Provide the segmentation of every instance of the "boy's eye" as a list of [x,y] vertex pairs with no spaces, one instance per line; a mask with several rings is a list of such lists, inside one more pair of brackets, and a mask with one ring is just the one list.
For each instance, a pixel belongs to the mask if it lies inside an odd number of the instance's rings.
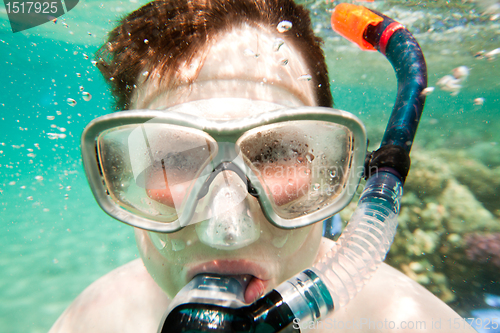
[[273,128],[273,130],[262,130],[247,136],[241,140],[240,145],[243,154],[253,163],[281,163],[294,162],[301,163],[305,158],[308,148],[308,144],[300,137],[300,133],[292,126],[286,126],[279,128]]
[[195,148],[185,152],[169,153],[165,156],[159,159],[163,168],[169,170],[198,170],[207,160],[210,156],[201,148]]

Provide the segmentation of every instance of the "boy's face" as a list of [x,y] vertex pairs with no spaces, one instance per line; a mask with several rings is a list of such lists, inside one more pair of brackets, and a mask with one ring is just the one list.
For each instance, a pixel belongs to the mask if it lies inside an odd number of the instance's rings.
[[[322,225],[318,223],[310,226],[292,230],[286,230],[275,227],[266,219],[256,198],[247,194],[245,189],[243,193],[245,199],[224,214],[208,217],[201,223],[190,225],[175,233],[162,234],[136,229],[136,238],[142,258],[149,272],[161,288],[172,297],[196,275],[205,272],[229,275],[248,275],[249,282],[245,294],[245,301],[249,303],[296,273],[310,266],[316,256],[321,240]],[[301,56],[293,46],[283,41],[278,32],[248,27],[242,27],[219,36],[178,72],[175,85],[167,89],[161,88],[154,78],[140,84],[134,95],[132,109],[162,109],[178,104],[213,98],[240,98],[231,101],[212,102],[206,108],[190,108],[186,113],[206,118],[219,119],[231,119],[242,118],[287,106],[314,105],[314,89],[307,76],[310,69],[306,68]],[[231,171],[225,171],[217,176],[207,197],[200,201],[196,211],[205,212],[205,207],[218,200],[221,210],[227,205],[221,193],[226,189],[243,189],[240,179]],[[221,219],[234,221],[220,232],[219,238],[200,238],[200,225],[220,225],[228,222]],[[224,231],[241,228],[250,231],[242,233],[242,242],[234,242],[222,248],[219,240],[230,236]],[[255,106],[252,101],[262,101]],[[300,179],[286,180],[300,182]]]

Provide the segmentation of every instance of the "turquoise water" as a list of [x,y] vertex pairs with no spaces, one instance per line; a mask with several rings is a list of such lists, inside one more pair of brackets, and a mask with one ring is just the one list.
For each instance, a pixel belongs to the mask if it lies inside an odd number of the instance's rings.
[[[112,99],[104,82],[91,62],[93,55],[118,18],[146,2],[81,1],[74,10],[60,18],[56,24],[50,23],[16,34],[11,33],[4,7],[0,8],[0,89],[0,242],[0,327],[2,332],[45,332],[75,297],[89,284],[111,270],[137,257],[132,229],[115,221],[102,212],[93,199],[82,168],[79,147],[79,138],[82,130],[89,121],[112,110]],[[470,74],[460,94],[454,96],[437,88],[428,98],[414,147],[429,150],[444,148],[465,151],[490,169],[500,167],[500,60],[475,59],[474,54],[483,49],[488,51],[500,47],[500,21],[476,14],[484,9],[477,4],[430,7],[423,2],[411,7],[399,7],[390,15],[404,22],[420,41],[428,62],[430,87],[458,66],[470,67]],[[337,108],[353,112],[367,124],[372,149],[379,142],[394,102],[396,85],[392,68],[379,53],[362,53],[333,34],[328,28],[325,2],[307,2],[312,11],[315,27],[325,40],[325,48],[332,81],[332,92]],[[92,95],[92,99],[86,102],[82,97],[80,86]],[[381,10],[391,8],[391,3],[374,3]],[[485,98],[482,106],[474,105],[474,98]],[[71,107],[66,101],[71,97],[78,103]],[[66,134],[57,139],[47,133]],[[421,18],[412,23],[412,16]]]

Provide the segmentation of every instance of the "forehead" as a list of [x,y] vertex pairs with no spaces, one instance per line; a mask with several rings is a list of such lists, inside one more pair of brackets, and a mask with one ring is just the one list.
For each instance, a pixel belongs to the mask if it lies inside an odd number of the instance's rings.
[[133,104],[133,108],[163,109],[174,105],[192,101],[213,98],[244,98],[269,102],[286,106],[315,105],[315,93],[310,74],[311,69],[306,66],[301,53],[276,30],[244,25],[227,32],[221,33],[208,42],[203,49],[192,60],[181,65],[172,83],[168,86],[161,84],[159,79],[153,76],[138,84]]

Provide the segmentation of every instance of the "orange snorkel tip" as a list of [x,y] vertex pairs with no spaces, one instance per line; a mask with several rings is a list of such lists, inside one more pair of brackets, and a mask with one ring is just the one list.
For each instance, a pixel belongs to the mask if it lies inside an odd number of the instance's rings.
[[375,26],[382,22],[384,19],[368,9],[362,6],[345,3],[341,3],[335,7],[331,17],[331,23],[333,30],[345,38],[359,46],[363,50],[376,51],[375,47],[364,39],[365,32],[368,26],[371,25]]

